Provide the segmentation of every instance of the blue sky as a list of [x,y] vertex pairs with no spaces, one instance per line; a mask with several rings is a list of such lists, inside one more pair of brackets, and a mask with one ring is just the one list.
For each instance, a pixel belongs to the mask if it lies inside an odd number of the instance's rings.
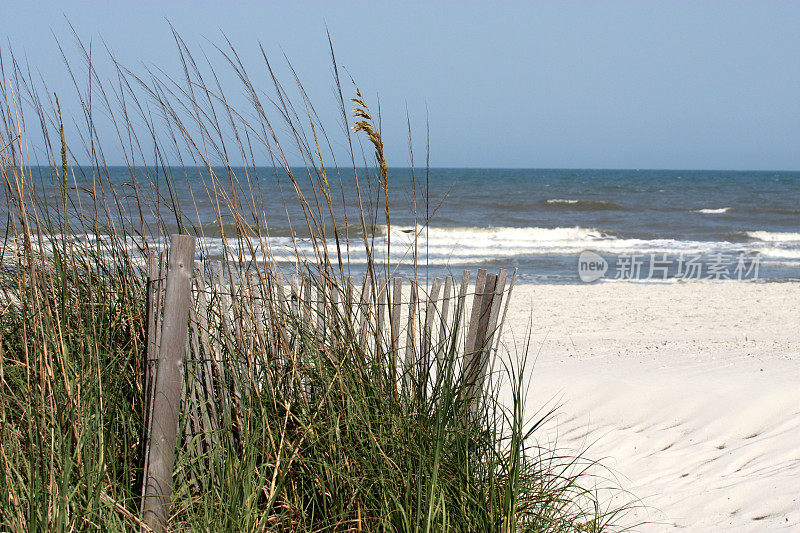
[[64,15],[72,22],[81,38],[99,45],[102,37],[123,63],[156,65],[178,75],[177,55],[166,20],[171,20],[189,44],[211,50],[209,42],[220,42],[220,31],[227,32],[248,65],[258,70],[259,40],[277,61],[285,51],[299,73],[326,123],[338,127],[325,27],[330,29],[338,58],[373,103],[380,97],[388,160],[392,166],[408,166],[405,109],[411,117],[418,159],[424,150],[426,112],[430,121],[432,166],[505,167],[769,169],[800,169],[800,2],[683,2],[399,3],[315,3],[64,2],[57,3],[0,2],[0,33],[4,49],[9,44],[48,80],[51,89],[65,93],[70,88],[52,34],[69,44],[72,39]]

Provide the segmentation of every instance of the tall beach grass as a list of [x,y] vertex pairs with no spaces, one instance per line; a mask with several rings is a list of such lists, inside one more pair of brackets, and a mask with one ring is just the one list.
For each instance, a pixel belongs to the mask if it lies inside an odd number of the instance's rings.
[[[358,87],[342,80],[331,48],[336,102],[344,129],[335,136],[326,129],[290,64],[288,86],[283,84],[266,52],[256,70],[267,82],[258,85],[227,38],[209,52],[215,61],[195,52],[174,32],[182,73],[176,79],[154,68],[136,71],[82,44],[60,48],[81,109],[69,109],[9,49],[0,49],[0,176],[3,186],[0,286],[0,457],[5,472],[0,485],[0,530],[51,531],[148,529],[140,517],[145,426],[146,260],[164,248],[172,232],[196,234],[203,265],[218,257],[223,268],[206,271],[204,281],[216,320],[211,340],[239,370],[214,369],[199,401],[213,418],[213,437],[206,444],[192,431],[181,431],[169,528],[173,530],[232,531],[606,531],[622,529],[626,507],[609,498],[621,494],[592,461],[536,445],[536,431],[549,415],[525,407],[527,344],[495,366],[514,401],[501,404],[498,386],[489,386],[476,409],[465,400],[459,323],[450,326],[440,340],[412,357],[429,362],[424,394],[416,394],[394,352],[364,338],[375,334],[377,317],[347,297],[353,250],[366,254],[367,290],[377,295],[381,279],[392,279],[401,257],[423,290],[428,284],[415,250],[396,256],[378,235],[391,235],[393,185],[379,124]],[[327,307],[326,328],[319,329],[319,316],[271,297],[296,276],[311,278],[320,290],[340,292],[339,305]],[[293,247],[294,262],[276,258],[262,195],[282,195],[290,238],[312,243],[310,254]],[[415,182],[411,184],[415,237],[423,232],[439,200],[427,199]],[[236,328],[226,329],[221,302],[229,297],[231,316],[250,331],[247,343]],[[126,182],[121,185],[105,157],[111,151],[122,154]],[[189,188],[193,201],[176,197],[176,185],[191,173],[200,177]],[[238,298],[225,290],[243,279],[259,296]],[[213,206],[216,227],[200,220],[199,204]],[[251,319],[256,304],[268,323],[264,334]],[[244,92],[248,105],[235,107],[226,95]],[[223,242],[222,250],[209,250],[209,230]],[[271,161],[268,181],[256,161]],[[197,424],[184,409],[182,429]],[[334,147],[347,146],[344,162]]]

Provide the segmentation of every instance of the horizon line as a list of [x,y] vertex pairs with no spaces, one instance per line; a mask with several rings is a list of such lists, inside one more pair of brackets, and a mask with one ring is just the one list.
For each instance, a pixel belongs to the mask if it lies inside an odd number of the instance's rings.
[[[418,171],[431,170],[555,170],[586,171],[592,170],[613,171],[627,171],[642,172],[652,171],[683,172],[687,171],[696,172],[765,172],[798,173],[800,169],[789,169],[767,168],[758,169],[750,168],[745,169],[723,168],[696,168],[686,167],[682,168],[628,167],[564,167],[492,166],[454,166],[446,165],[425,167],[392,165],[387,168],[392,169],[413,169]],[[88,168],[93,166],[111,168],[132,168],[126,164],[111,164],[102,166],[89,164],[74,164],[70,167]],[[149,163],[136,166],[167,168],[197,168],[197,165],[188,166],[184,165],[154,165]],[[235,169],[254,168],[249,165],[221,165],[212,165],[212,168],[223,168],[228,167]],[[256,168],[284,168],[276,165],[263,164],[254,166]],[[47,168],[53,165],[28,165],[32,168]],[[306,165],[290,165],[293,169],[298,168],[305,169]],[[354,168],[360,169],[373,168],[365,166],[358,166]],[[348,165],[337,168],[342,169],[354,167]]]

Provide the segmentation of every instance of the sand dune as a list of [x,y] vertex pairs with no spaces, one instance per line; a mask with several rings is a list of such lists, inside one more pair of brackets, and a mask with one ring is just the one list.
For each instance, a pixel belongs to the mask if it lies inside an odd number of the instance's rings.
[[572,449],[586,449],[589,457],[600,458],[619,475],[619,482],[650,507],[629,516],[630,521],[645,520],[655,522],[636,530],[651,531],[770,531],[781,528],[800,529],[800,295],[800,283],[696,282],[671,284],[522,285],[517,288],[503,339],[520,347],[530,319],[532,326],[531,356],[539,355],[532,371],[533,382],[527,402],[531,411],[544,403],[561,404],[558,415],[538,437]]

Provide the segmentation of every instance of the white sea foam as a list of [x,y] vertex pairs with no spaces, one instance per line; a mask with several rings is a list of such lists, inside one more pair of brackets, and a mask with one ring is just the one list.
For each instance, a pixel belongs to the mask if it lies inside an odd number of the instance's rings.
[[[398,227],[394,226],[390,236],[392,264],[411,263],[416,252],[420,262],[435,265],[479,264],[499,260],[516,260],[533,257],[578,255],[586,249],[602,254],[654,254],[681,255],[722,254],[735,255],[740,253],[758,254],[769,262],[800,260],[800,233],[780,233],[761,231],[747,232],[750,242],[709,241],[627,238],[614,235],[597,228],[571,227],[544,228],[538,227],[496,227],[492,228],[470,227]],[[248,247],[241,252],[245,258],[263,261],[269,257],[281,263],[293,263],[299,260],[315,261],[315,250],[310,238],[273,237],[267,242],[253,242],[255,254]],[[208,237],[198,242],[198,254],[211,260],[225,256],[225,246],[220,238]],[[342,253],[352,265],[367,264],[367,255],[361,239],[351,239],[349,250],[341,243]],[[379,227],[372,244],[372,257],[379,264],[386,262],[387,235],[384,227]],[[133,256],[137,256],[143,244],[129,238],[126,244]],[[73,236],[78,241],[88,244],[96,242],[97,238],[91,235]],[[329,256],[336,257],[336,242],[331,239],[326,243]],[[228,240],[228,246],[238,255],[236,240]],[[149,247],[162,248],[163,242],[149,241]],[[106,244],[107,238],[101,236],[100,241]]]
[[548,199],[546,203],[549,204],[576,204],[580,201],[579,200],[573,199]]
[[698,213],[707,214],[720,214],[727,213],[730,209],[730,207],[723,207],[725,208],[720,208],[714,209],[708,208],[696,210],[694,212]]
[[[575,226],[571,227],[544,228],[538,227],[420,227],[416,228],[408,227],[393,227],[391,239],[412,243],[415,235],[429,244],[447,244],[456,241],[460,244],[471,246],[501,242],[516,242],[528,244],[579,241],[594,241],[603,239],[608,237],[602,230]],[[385,228],[381,226],[381,232],[385,234]]]
[[763,248],[758,248],[757,252],[766,258],[785,259],[800,259],[800,249],[791,249],[771,247],[765,247]]
[[418,228],[416,232],[411,228],[400,228],[394,227],[391,238],[393,259],[396,253],[410,255],[416,233],[417,249],[420,253],[427,251],[432,262],[479,262],[493,258],[502,258],[549,255],[572,255],[588,249],[603,253],[683,254],[738,253],[759,253],[765,258],[777,258],[792,259],[800,257],[800,242],[794,247],[775,242],[754,242],[704,241],[669,239],[644,239],[619,237],[596,228],[570,227],[548,228],[533,227],[519,228],[504,227],[486,228]]
[[579,210],[590,211],[617,210],[624,210],[625,207],[612,201],[597,199],[572,199],[557,198],[546,200],[546,204],[550,206],[570,209],[571,210],[575,209]]
[[759,231],[749,231],[745,233],[749,238],[767,242],[796,242],[800,241],[800,233],[777,232]]
[[[576,255],[586,249],[609,254],[657,254],[680,255],[758,253],[765,259],[778,259],[791,260],[800,258],[800,234],[780,234],[765,232],[752,232],[751,238],[762,238],[752,242],[704,241],[669,239],[644,239],[619,237],[596,228],[572,227],[543,228],[539,227],[496,227],[492,228],[472,227],[402,227],[394,226],[390,236],[392,264],[412,262],[416,250],[419,259],[432,265],[479,264],[498,259],[504,259],[551,255]],[[314,247],[308,238],[273,237],[269,241],[269,250],[262,250],[257,244],[255,257],[251,257],[249,250],[244,252],[247,258],[261,260],[270,255],[279,262],[296,262],[299,256],[301,260],[314,260]],[[352,238],[348,252],[342,243],[342,254],[348,253],[350,264],[366,264],[367,257],[362,241]],[[372,245],[373,259],[380,263],[386,262],[386,228],[380,226]],[[208,257],[221,257],[225,251],[220,238],[207,238],[200,246]],[[336,254],[336,243],[331,239],[327,244],[329,255]],[[230,240],[229,245],[236,247]]]

